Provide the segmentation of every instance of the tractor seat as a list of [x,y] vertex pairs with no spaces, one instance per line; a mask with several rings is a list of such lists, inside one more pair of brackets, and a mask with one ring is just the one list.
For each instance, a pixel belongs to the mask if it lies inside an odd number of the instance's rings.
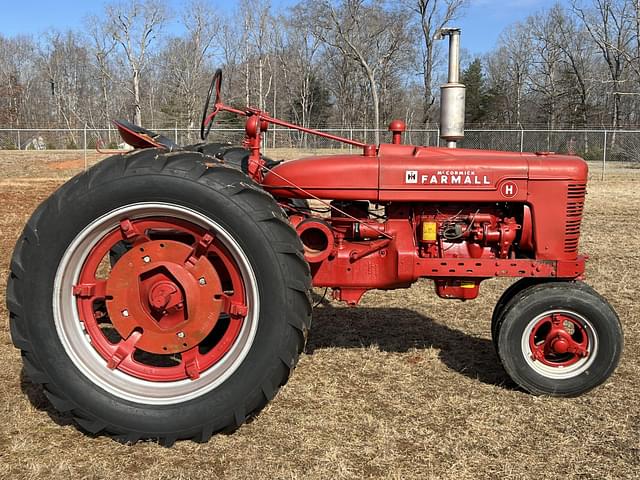
[[169,138],[146,129],[125,120],[113,120],[113,124],[117,127],[123,140],[128,144],[135,148],[148,148],[152,147],[165,149],[169,151],[179,150],[181,147]]
[[[243,147],[234,146],[229,143],[201,143],[185,146],[180,146],[170,139],[166,137],[124,120],[113,120],[113,124],[117,127],[122,138],[126,143],[137,149],[152,148],[159,148],[170,152],[179,150],[199,152],[213,160],[248,173],[250,151]],[[273,168],[281,162],[264,157],[265,163],[265,168],[269,169]]]

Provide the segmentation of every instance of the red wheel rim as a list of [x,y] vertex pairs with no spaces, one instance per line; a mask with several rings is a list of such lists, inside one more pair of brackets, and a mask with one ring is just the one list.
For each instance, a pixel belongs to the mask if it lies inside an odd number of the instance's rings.
[[532,359],[550,367],[563,368],[572,366],[589,357],[591,347],[588,333],[582,322],[578,319],[571,315],[554,312],[539,318],[530,330],[529,337],[529,343]]
[[[156,382],[166,382],[195,379],[219,362],[233,346],[248,314],[242,273],[228,249],[203,227],[179,218],[157,216],[138,219],[125,219],[115,228],[98,240],[88,253],[73,289],[79,317],[94,349],[106,362],[109,368],[140,379]],[[109,265],[110,254],[118,257],[113,266]]]

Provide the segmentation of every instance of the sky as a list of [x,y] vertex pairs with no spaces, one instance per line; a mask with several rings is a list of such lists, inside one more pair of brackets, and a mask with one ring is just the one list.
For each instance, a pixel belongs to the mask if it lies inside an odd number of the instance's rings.
[[[11,0],[0,0],[0,33],[5,36],[28,34],[35,36],[52,28],[57,30],[82,29],[83,20],[87,15],[98,14],[102,11],[103,2],[94,0],[81,2],[74,0],[29,0],[22,2]],[[473,55],[480,55],[493,49],[500,34],[504,28],[515,22],[524,20],[528,15],[552,6],[556,2],[567,5],[567,0],[471,0],[464,16],[453,24],[462,28],[461,46]],[[232,11],[235,2],[227,0],[212,0],[213,5],[227,12]],[[273,6],[283,8],[298,2],[294,0],[273,0]],[[182,0],[169,0],[175,15],[186,2]]]
[[462,29],[460,46],[476,56],[491,51],[495,46],[501,32],[507,27],[516,22],[522,22],[530,15],[551,7],[557,3],[566,6],[570,3],[566,0],[470,0],[470,4],[461,18],[454,23]]

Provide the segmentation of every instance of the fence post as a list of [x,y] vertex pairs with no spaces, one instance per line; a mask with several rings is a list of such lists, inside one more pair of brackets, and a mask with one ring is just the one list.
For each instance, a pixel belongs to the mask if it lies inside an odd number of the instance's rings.
[[603,152],[602,171],[601,176],[601,180],[605,179],[606,160],[607,148],[607,130],[604,130],[604,139]]
[[88,168],[87,146],[87,123],[84,124],[83,136],[84,156],[84,170],[86,171]]
[[520,150],[521,154],[523,152],[524,134],[524,129],[521,129],[520,134]]
[[177,120],[174,125],[174,133],[175,143],[178,144],[178,137]]
[[21,144],[20,129],[17,129],[17,150],[21,150]]
[[[352,142],[353,140],[353,128],[350,128],[350,135],[349,137]],[[353,145],[350,144],[349,147],[349,152],[351,153],[353,149]]]
[[437,141],[436,146],[439,147],[440,147],[440,128],[438,125],[437,132],[437,139],[436,139]]

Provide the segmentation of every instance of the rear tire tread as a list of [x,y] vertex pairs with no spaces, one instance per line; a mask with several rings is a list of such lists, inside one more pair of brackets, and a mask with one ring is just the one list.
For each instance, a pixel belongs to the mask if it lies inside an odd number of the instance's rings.
[[[285,275],[289,309],[286,313],[286,324],[290,326],[290,331],[280,343],[285,349],[281,354],[282,368],[279,363],[272,371],[272,376],[256,387],[262,393],[260,402],[249,412],[244,404],[234,412],[228,426],[234,430],[262,409],[276,394],[280,386],[284,385],[304,348],[306,331],[310,328],[311,316],[310,290],[311,280],[308,264],[304,261],[302,246],[296,233],[286,220],[282,211],[270,195],[260,188],[239,170],[217,165],[210,167],[204,165],[205,155],[195,152],[180,152],[172,154],[160,154],[154,148],[111,157],[71,180],[85,183],[88,190],[127,175],[161,174],[183,177],[209,186],[218,191],[225,190],[229,200],[244,208],[250,218],[257,223],[264,224],[263,231],[278,230],[277,252],[280,257],[280,267]],[[50,216],[42,215],[44,211],[70,201],[68,184],[65,184],[36,209],[18,241],[11,262],[11,274],[7,286],[11,333],[14,346],[22,351],[25,374],[32,383],[41,385],[52,406],[63,413],[69,413],[80,427],[92,434],[104,432],[132,443],[142,438],[157,438],[162,445],[171,446],[179,438],[206,442],[213,434],[213,425],[205,424],[196,432],[186,432],[182,435],[169,434],[165,435],[149,434],[142,432],[122,432],[122,427],[109,424],[97,416],[80,408],[62,392],[56,392],[49,377],[39,365],[46,365],[46,359],[37,359],[21,323],[22,301],[28,297],[28,288],[25,281],[28,275],[24,267],[23,257],[32,244],[38,245],[38,226]]]

